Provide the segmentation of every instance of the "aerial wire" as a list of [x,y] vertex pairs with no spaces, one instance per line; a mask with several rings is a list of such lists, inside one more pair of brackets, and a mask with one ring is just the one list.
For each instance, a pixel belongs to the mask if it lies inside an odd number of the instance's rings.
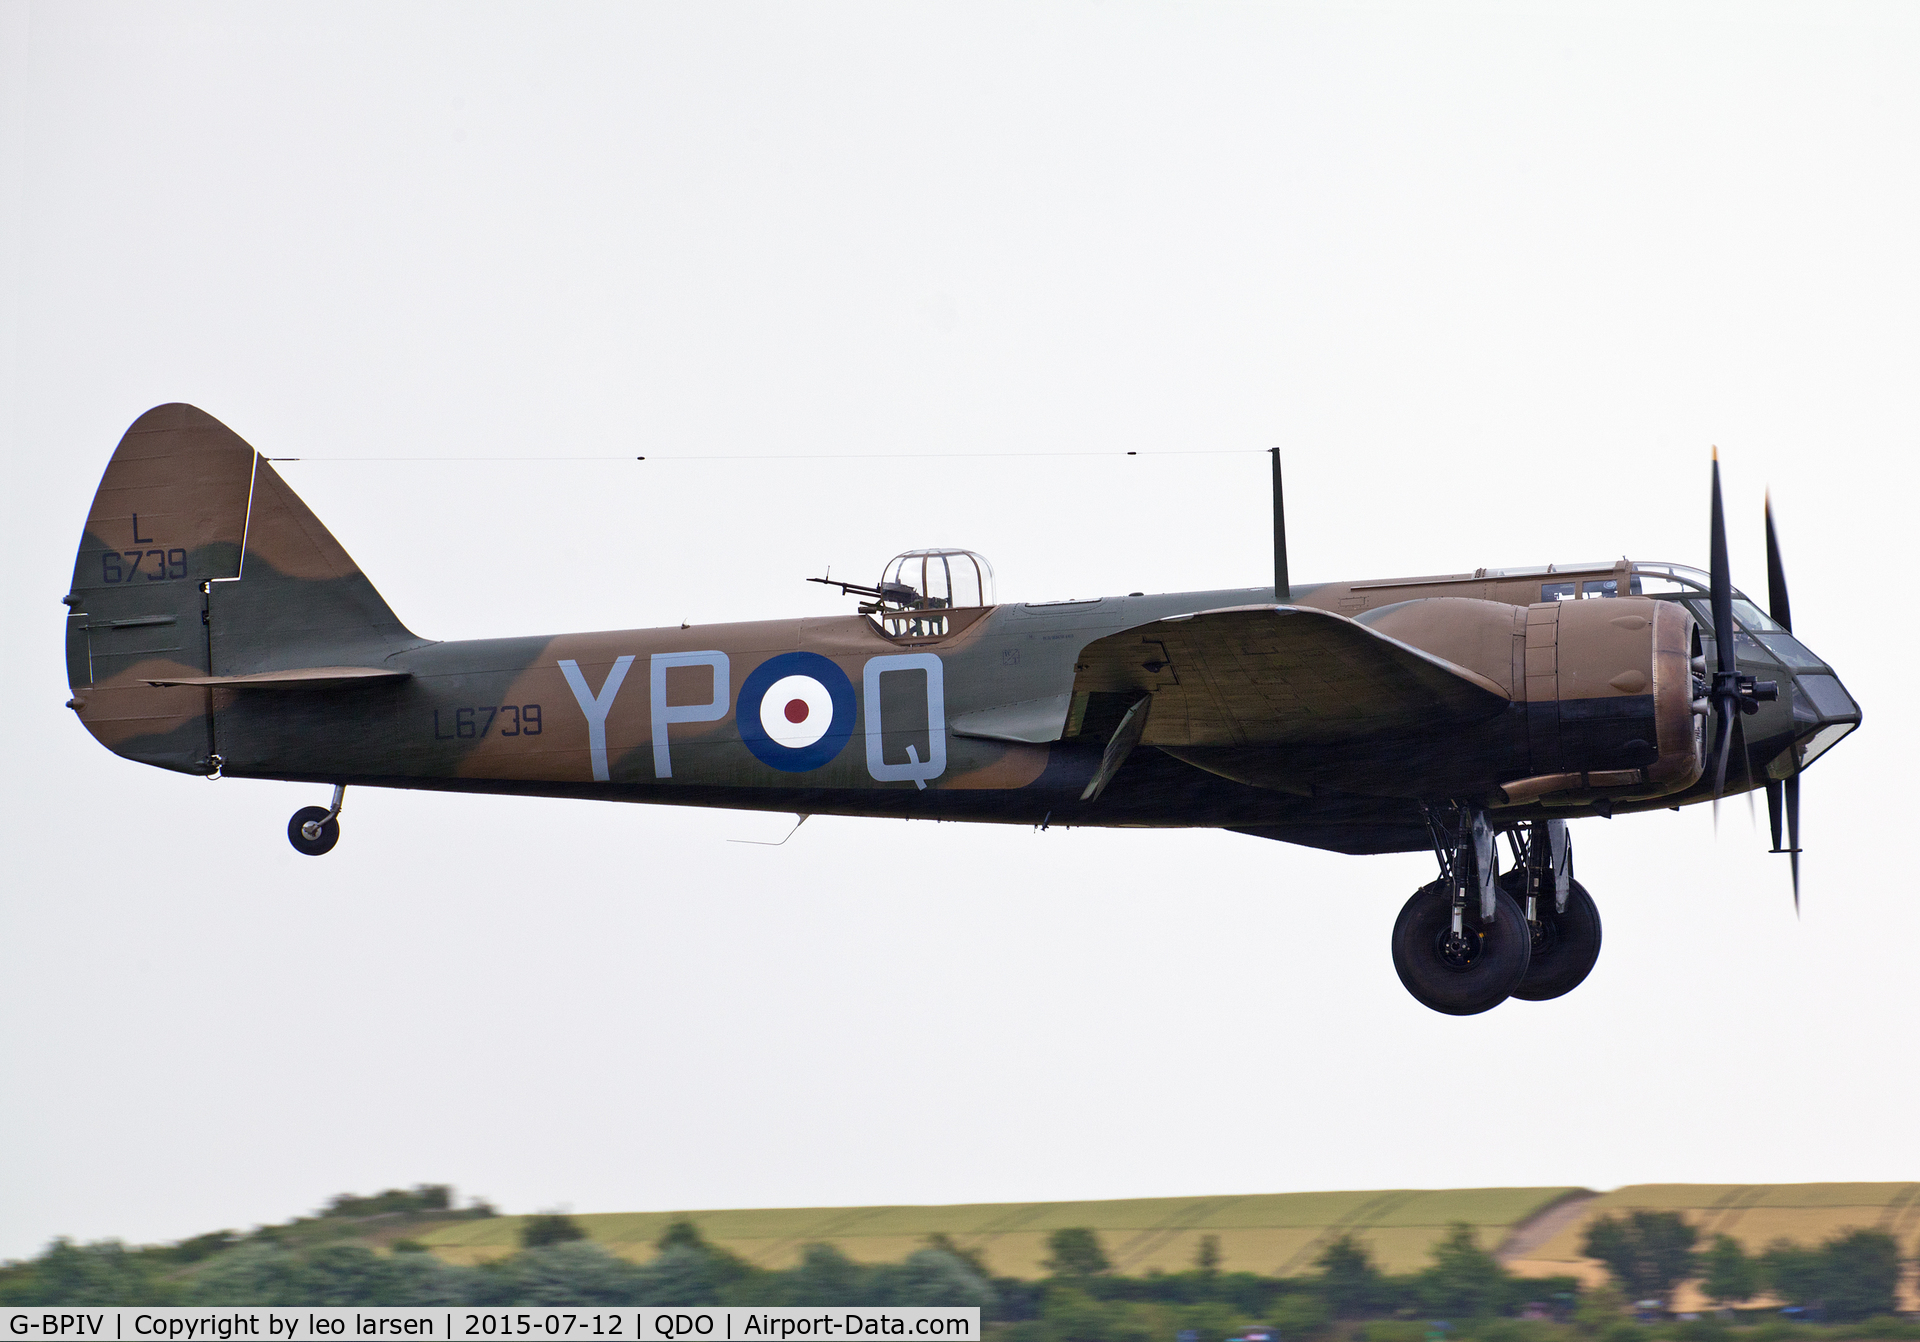
[[263,458],[270,462],[365,463],[541,462],[652,461],[724,462],[729,461],[888,460],[1059,458],[1138,456],[1173,457],[1246,454],[1267,449],[1176,449],[1160,451],[1146,450],[996,452],[727,454],[669,454],[548,456],[530,455],[508,456],[474,455],[419,456],[410,455],[328,456],[276,456]]

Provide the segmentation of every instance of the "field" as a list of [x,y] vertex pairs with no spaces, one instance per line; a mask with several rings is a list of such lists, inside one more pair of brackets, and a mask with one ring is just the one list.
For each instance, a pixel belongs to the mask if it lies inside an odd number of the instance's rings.
[[[708,1238],[763,1268],[789,1268],[807,1243],[829,1242],[859,1262],[898,1261],[922,1246],[927,1235],[945,1232],[964,1248],[980,1250],[994,1274],[1028,1278],[1045,1276],[1046,1238],[1055,1229],[1084,1226],[1098,1230],[1116,1271],[1131,1274],[1189,1269],[1204,1234],[1218,1236],[1225,1269],[1287,1276],[1308,1271],[1323,1244],[1344,1231],[1363,1237],[1388,1271],[1410,1271],[1425,1265],[1428,1247],[1456,1220],[1473,1224],[1488,1247],[1501,1245],[1520,1226],[1562,1202],[1591,1195],[1574,1188],[1365,1191],[1013,1204],[624,1213],[574,1216],[591,1239],[618,1255],[642,1262],[654,1254],[654,1242],[671,1220],[693,1219]],[[517,1246],[520,1217],[504,1217],[447,1226],[420,1237],[444,1259],[468,1264],[511,1253]]]
[[[1913,1254],[1920,1229],[1920,1183],[1779,1185],[1638,1185],[1562,1206],[1522,1231],[1506,1256],[1508,1269],[1529,1277],[1571,1273],[1596,1284],[1605,1274],[1598,1264],[1580,1255],[1579,1246],[1586,1224],[1596,1217],[1640,1210],[1678,1211],[1700,1230],[1703,1245],[1713,1234],[1731,1234],[1750,1252],[1759,1252],[1776,1238],[1814,1245],[1842,1230],[1853,1228],[1879,1229],[1893,1234],[1905,1253]],[[1698,1308],[1698,1298],[1683,1293],[1680,1308]],[[1909,1291],[1908,1308],[1920,1307]]]
[[[1679,1211],[1707,1237],[1726,1232],[1757,1253],[1778,1237],[1814,1245],[1844,1228],[1889,1230],[1911,1254],[1920,1231],[1920,1183],[1777,1185],[1639,1185],[1601,1194],[1575,1188],[1361,1191],[1045,1203],[621,1213],[574,1216],[591,1239],[619,1256],[643,1262],[670,1221],[691,1218],[709,1239],[763,1268],[789,1268],[807,1243],[829,1242],[859,1262],[899,1261],[937,1232],[982,1253],[994,1274],[1032,1279],[1045,1275],[1046,1238],[1055,1229],[1080,1226],[1098,1230],[1116,1271],[1128,1274],[1189,1269],[1204,1234],[1218,1236],[1224,1269],[1285,1276],[1309,1272],[1322,1246],[1342,1232],[1366,1241],[1385,1270],[1404,1273],[1426,1266],[1429,1248],[1454,1221],[1471,1223],[1511,1270],[1522,1276],[1572,1275],[1597,1284],[1605,1271],[1578,1251],[1584,1228],[1595,1217],[1643,1209]],[[517,1249],[521,1216],[446,1224],[417,1237],[448,1262],[472,1263],[505,1256]],[[1682,1309],[1700,1303],[1683,1292]]]

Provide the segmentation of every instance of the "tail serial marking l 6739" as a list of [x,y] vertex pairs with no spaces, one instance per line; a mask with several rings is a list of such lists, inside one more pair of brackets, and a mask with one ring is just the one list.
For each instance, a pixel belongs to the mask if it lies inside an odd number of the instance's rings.
[[[333,784],[332,806],[303,808],[288,827],[294,847],[317,856],[335,845],[346,786],[409,787],[849,815],[1102,826],[1208,826],[1355,854],[1433,848],[1442,874],[1408,901],[1394,933],[1395,962],[1413,995],[1436,1010],[1471,1015],[1510,997],[1555,998],[1584,979],[1599,951],[1599,916],[1572,872],[1567,820],[1715,800],[1727,790],[1768,789],[1777,850],[1798,853],[1798,775],[1861,719],[1833,671],[1790,635],[1783,570],[1768,517],[1772,618],[1730,586],[1714,465],[1713,572],[1627,560],[1429,577],[995,605],[985,561],[963,550],[900,555],[874,587],[833,582],[865,600],[848,616],[455,642],[424,640],[406,628],[323,525],[252,448],[203,411],[176,403],[141,415],[112,456],[87,519],[66,604],[70,705],[96,739],[120,756],[178,771]],[[1508,839],[1513,865],[1501,873],[1495,836]]]

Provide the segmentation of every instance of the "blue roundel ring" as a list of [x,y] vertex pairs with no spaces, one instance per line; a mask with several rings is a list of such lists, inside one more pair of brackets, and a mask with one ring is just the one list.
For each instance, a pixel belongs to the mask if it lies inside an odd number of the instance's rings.
[[[756,758],[773,768],[786,772],[806,772],[822,767],[839,755],[852,737],[857,709],[853,686],[844,672],[828,658],[811,652],[789,652],[764,661],[746,677],[736,701],[736,726],[745,744]],[[779,680],[796,675],[810,677],[826,689],[831,703],[831,721],[824,735],[810,744],[794,748],[770,737],[762,724],[762,704],[768,690]]]

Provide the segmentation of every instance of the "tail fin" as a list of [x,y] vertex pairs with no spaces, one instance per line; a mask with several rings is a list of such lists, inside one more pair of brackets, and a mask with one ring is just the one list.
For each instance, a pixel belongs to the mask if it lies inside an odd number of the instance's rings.
[[319,665],[377,666],[393,652],[418,644],[331,534],[263,458],[226,426],[190,405],[170,404],[148,411],[129,428],[108,465],[90,510],[68,598],[67,661],[74,706],[91,732],[118,754],[186,772],[206,772],[214,749],[213,698],[204,687],[154,687],[149,680],[238,675]]

